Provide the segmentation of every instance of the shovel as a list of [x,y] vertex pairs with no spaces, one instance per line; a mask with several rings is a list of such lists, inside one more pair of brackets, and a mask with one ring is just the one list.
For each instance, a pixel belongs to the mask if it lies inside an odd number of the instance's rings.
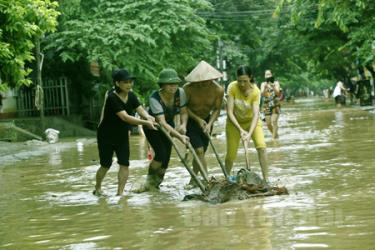
[[[177,153],[181,161],[191,176],[198,185],[202,192],[205,193],[205,188],[204,186],[192,169],[189,168],[185,159],[179,151],[178,147],[171,136],[170,135],[162,126],[158,126],[158,128],[168,139],[172,144],[172,145]],[[190,142],[189,145],[190,146],[191,146]],[[196,152],[193,150],[194,153],[193,154]],[[198,158],[199,164],[200,162]],[[201,173],[205,173],[204,171]],[[208,181],[208,178],[207,179]]]
[[208,175],[205,170],[202,164],[193,147],[191,143],[189,141],[188,148],[188,149],[192,152],[194,160],[198,163],[198,166],[203,178],[204,178],[204,180],[208,183],[209,179],[208,181]]
[[227,173],[224,165],[220,158],[214,145],[211,138],[210,134],[206,133],[207,138],[208,136],[209,142],[210,144],[218,161],[221,168],[223,172],[226,179],[228,178],[228,173]]
[[248,141],[245,141],[241,139],[242,141],[245,152],[245,155],[246,167],[249,171],[250,169],[250,161],[248,157]]

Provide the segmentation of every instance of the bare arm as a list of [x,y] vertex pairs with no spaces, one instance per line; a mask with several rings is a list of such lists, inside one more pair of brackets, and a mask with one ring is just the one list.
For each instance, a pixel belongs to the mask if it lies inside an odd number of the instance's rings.
[[227,99],[227,115],[232,123],[233,123],[236,128],[240,131],[241,137],[246,134],[248,133],[244,130],[242,128],[239,124],[233,112],[234,108],[234,99],[233,97],[229,95]]
[[[203,119],[194,113],[191,109],[187,108],[188,114],[188,116],[197,122],[202,129],[204,133],[210,133],[210,130],[214,121],[217,119],[220,113],[220,108],[216,108],[216,104],[215,106],[212,113],[211,113],[209,121],[207,122]],[[221,100],[222,102],[222,99]]]
[[265,82],[264,81],[261,85],[261,90],[260,88],[261,96],[265,96],[266,92],[266,88],[269,87],[266,85],[269,85]]
[[344,95],[347,93],[347,89],[345,89],[345,88],[342,84],[340,87]]
[[181,107],[180,114],[180,123],[179,130],[182,134],[186,134],[186,129],[188,118],[188,111],[187,107],[183,107],[182,109]]
[[160,126],[161,126],[166,129],[167,132],[171,134],[170,135],[179,139],[182,143],[186,144],[189,142],[189,138],[186,136],[181,134],[166,122],[165,117],[163,114],[157,116],[156,119]]
[[274,85],[273,83],[273,88],[275,92],[275,93],[278,97],[280,94],[280,83],[277,81],[275,81]]
[[255,101],[252,105],[253,113],[253,115],[249,131],[249,134],[250,138],[253,133],[255,129],[255,128],[257,125],[259,117],[259,104],[256,102]]
[[208,129],[212,129],[211,128],[213,124],[217,119],[219,117],[222,104],[223,100],[224,93],[224,89],[222,88],[221,87],[218,91],[218,93],[217,97],[215,101],[213,112],[211,114],[209,121],[207,125]]
[[143,120],[130,115],[124,110],[121,111],[116,113],[117,116],[122,120],[132,125],[145,125],[152,129],[156,129],[154,126],[153,122],[152,122],[148,120]]
[[147,120],[152,121],[153,121],[154,123],[155,119],[153,116],[149,115],[147,111],[144,109],[142,105],[141,105],[137,107],[136,110],[139,115],[143,118]]
[[[188,113],[188,117],[196,121],[199,126],[203,131],[205,133],[210,133],[210,127],[209,125],[205,120],[201,118],[192,111],[191,109],[187,108]],[[211,121],[211,116],[210,119]]]
[[[201,125],[203,121],[205,125],[206,123],[206,122],[198,116],[190,109],[188,107],[186,108],[188,117],[189,117],[194,120],[199,124]],[[185,84],[183,87],[183,89],[184,89],[187,101],[187,103],[189,103],[190,97],[190,95],[189,84]]]

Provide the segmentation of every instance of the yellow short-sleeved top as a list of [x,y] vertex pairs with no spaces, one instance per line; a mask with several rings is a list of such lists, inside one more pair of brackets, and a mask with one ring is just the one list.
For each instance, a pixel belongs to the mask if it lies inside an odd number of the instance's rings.
[[245,96],[242,94],[240,89],[239,89],[237,81],[233,81],[228,85],[227,92],[229,96],[233,97],[234,101],[234,108],[233,112],[238,122],[243,123],[241,122],[246,122],[251,121],[251,120],[253,116],[253,110],[252,105],[255,104],[259,106],[260,98],[260,91],[258,87],[254,84],[252,84],[252,88],[249,96]]

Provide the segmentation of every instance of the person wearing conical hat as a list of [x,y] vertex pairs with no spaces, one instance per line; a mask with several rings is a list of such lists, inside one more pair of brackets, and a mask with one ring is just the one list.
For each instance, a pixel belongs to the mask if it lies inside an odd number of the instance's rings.
[[[188,82],[183,86],[187,97],[187,108],[189,116],[187,126],[187,135],[190,139],[190,141],[198,156],[206,172],[207,172],[207,164],[205,159],[205,155],[209,142],[209,137],[211,133],[214,122],[216,121],[220,113],[224,95],[224,88],[219,85],[215,80],[223,76],[221,73],[205,61],[201,61],[184,79]],[[193,163],[193,169],[195,173],[199,172],[199,164],[194,160]],[[192,179],[189,184],[193,184]]]

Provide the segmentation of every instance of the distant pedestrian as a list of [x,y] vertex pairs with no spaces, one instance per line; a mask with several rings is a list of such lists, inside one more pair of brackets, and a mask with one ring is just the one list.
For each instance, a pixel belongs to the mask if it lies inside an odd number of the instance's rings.
[[[104,102],[100,121],[97,132],[97,137],[100,162],[100,167],[97,171],[96,176],[96,184],[93,194],[98,196],[102,194],[102,182],[107,172],[112,164],[113,153],[115,152],[117,157],[119,166],[118,177],[118,184],[117,195],[122,195],[129,175],[129,156],[130,152],[129,145],[129,130],[132,125],[144,125],[151,129],[157,129],[153,126],[156,125],[154,117],[150,116],[141,105],[138,99],[131,89],[135,78],[125,69],[119,69],[114,72],[112,76],[115,88],[107,92]],[[143,119],[137,118],[131,115],[136,111]]]
[[343,83],[340,81],[338,81],[335,87],[332,95],[335,100],[336,106],[338,108],[342,106],[340,105],[345,105],[346,103],[346,95],[345,95],[347,91],[346,90]]
[[266,123],[268,128],[272,135],[273,140],[279,138],[278,131],[278,120],[280,115],[281,109],[281,90],[279,81],[275,80],[272,74],[271,70],[265,70],[265,81],[261,85],[262,107],[262,112],[264,112]]

